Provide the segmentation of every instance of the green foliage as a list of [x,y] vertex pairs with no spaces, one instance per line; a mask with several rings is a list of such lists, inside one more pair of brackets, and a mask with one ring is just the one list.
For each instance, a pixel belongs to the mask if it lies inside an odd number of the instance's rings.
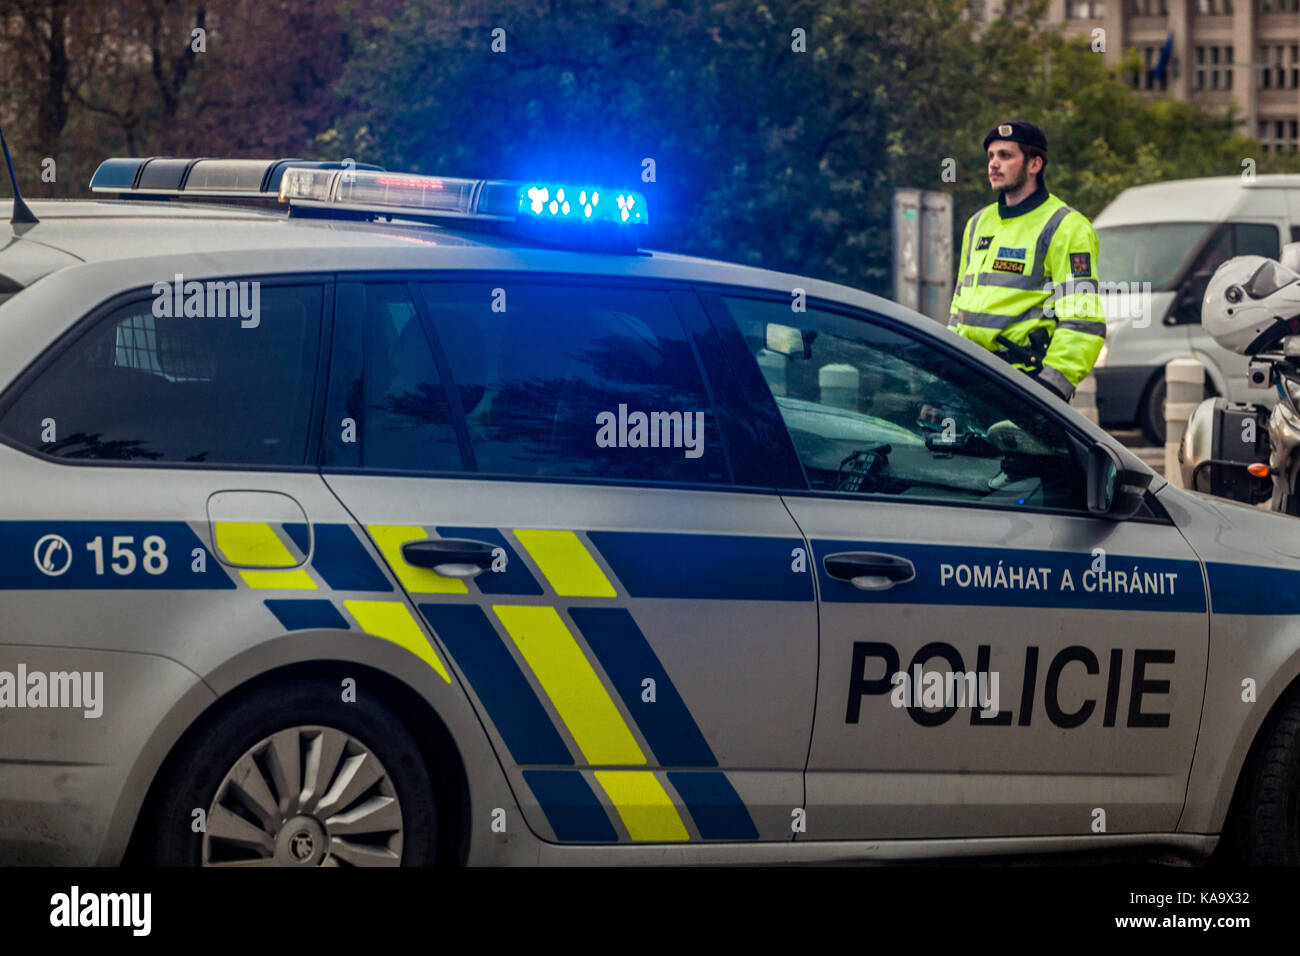
[[[1130,185],[1164,179],[1239,173],[1243,157],[1259,157],[1259,173],[1282,166],[1233,132],[1233,122],[1184,103],[1140,95],[1086,46],[1032,27],[1046,0],[1023,5],[978,35],[964,16],[965,0],[829,0],[781,4],[728,0],[697,4],[659,0],[557,3],[499,0],[486,4],[421,0],[411,4],[352,4],[343,18],[356,24],[352,57],[338,89],[348,107],[344,117],[317,145],[336,156],[350,155],[408,170],[491,177],[574,174],[613,184],[639,183],[645,157],[655,160],[656,181],[641,184],[653,206],[657,246],[841,281],[878,292],[889,292],[891,199],[895,187],[950,189],[956,200],[955,233],[972,212],[996,198],[987,185],[981,138],[1000,119],[1031,118],[1050,136],[1048,187],[1090,216]],[[941,181],[944,159],[957,160],[957,183]],[[492,52],[493,29],[505,29],[505,52]],[[804,31],[805,52],[796,52],[797,29]]]

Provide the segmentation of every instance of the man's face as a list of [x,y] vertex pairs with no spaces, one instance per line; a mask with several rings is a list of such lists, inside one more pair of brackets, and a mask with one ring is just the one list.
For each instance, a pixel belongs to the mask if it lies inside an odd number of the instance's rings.
[[1025,158],[1018,144],[1003,140],[995,140],[988,145],[988,172],[991,188],[1000,191],[1014,192],[1027,184],[1029,172],[1025,169]]

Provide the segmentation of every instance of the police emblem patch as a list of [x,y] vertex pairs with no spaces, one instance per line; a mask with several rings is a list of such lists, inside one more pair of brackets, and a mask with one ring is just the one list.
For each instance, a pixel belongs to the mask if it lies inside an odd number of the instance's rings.
[[1071,271],[1074,276],[1087,276],[1091,274],[1090,253],[1070,253],[1070,265]]
[[1023,274],[1025,266],[1024,262],[1005,259],[996,259],[991,266],[994,271],[1009,272]]
[[975,248],[977,251],[981,250],[985,250],[989,248],[993,237],[991,236],[984,236],[978,238]]
[[1013,131],[1010,124],[1001,124],[998,128],[998,133],[1003,136],[1010,136]]

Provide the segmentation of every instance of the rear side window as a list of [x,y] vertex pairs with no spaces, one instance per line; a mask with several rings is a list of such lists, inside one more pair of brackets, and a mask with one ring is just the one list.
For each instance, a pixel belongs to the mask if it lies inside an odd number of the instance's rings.
[[322,459],[322,465],[400,471],[457,471],[463,465],[447,396],[425,328],[419,318],[413,297],[406,283],[347,283],[338,285],[335,332]]
[[666,291],[535,283],[429,283],[419,287],[445,356],[467,432],[474,467],[478,472],[512,476],[596,478],[704,483],[729,482],[727,464],[707,391],[695,357]]
[[172,289],[121,307],[98,322],[63,351],[17,399],[0,420],[0,434],[15,444],[64,459],[267,466],[301,466],[306,458],[324,292],[320,285],[269,285],[251,282],[211,284],[216,298],[241,295],[241,308],[193,309],[206,315],[173,315],[172,302],[160,303],[160,296],[172,297]]

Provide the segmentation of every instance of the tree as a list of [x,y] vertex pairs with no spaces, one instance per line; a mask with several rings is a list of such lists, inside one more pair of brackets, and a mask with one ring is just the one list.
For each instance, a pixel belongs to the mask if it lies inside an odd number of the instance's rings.
[[[79,0],[12,0],[12,11],[0,17],[0,108],[22,181],[30,195],[83,195],[93,169],[108,155],[199,155],[271,157],[305,154],[317,135],[332,124],[338,103],[332,88],[348,55],[347,35],[336,7],[307,0],[182,0],[125,0],[113,5]],[[47,185],[40,183],[40,159],[57,157],[58,181]]]

